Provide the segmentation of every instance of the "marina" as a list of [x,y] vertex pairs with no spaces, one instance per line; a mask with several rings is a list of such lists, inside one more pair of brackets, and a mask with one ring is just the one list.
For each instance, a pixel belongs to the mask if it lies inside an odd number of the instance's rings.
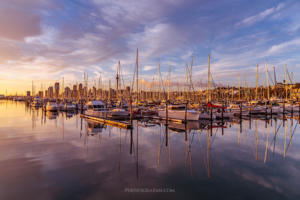
[[113,0],[0,0],[0,200],[131,200],[135,199],[190,200],[300,200],[300,55],[300,0],[271,1],[245,0],[212,1],[206,0]]

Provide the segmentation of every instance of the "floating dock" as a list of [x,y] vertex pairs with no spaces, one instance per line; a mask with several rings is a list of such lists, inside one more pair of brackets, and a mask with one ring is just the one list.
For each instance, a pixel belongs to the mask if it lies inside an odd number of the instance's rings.
[[[184,120],[169,118],[168,117],[168,121],[179,123],[184,123]],[[159,120],[163,121],[166,121],[166,118],[164,118],[156,116],[153,116],[150,118]]]
[[114,120],[101,118],[89,116],[89,115],[80,114],[81,119],[82,118],[84,118],[97,122],[102,123],[113,126],[125,129],[132,129],[132,125],[131,124],[126,122],[116,121]]

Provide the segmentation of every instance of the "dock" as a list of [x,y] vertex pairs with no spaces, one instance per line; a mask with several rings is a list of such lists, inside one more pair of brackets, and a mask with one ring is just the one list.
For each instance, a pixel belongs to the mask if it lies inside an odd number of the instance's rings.
[[[168,122],[169,121],[177,123],[183,123],[186,121],[183,120],[171,118],[168,118]],[[161,117],[157,116],[151,116],[152,119],[161,120],[162,121],[166,121],[166,118]]]
[[132,124],[131,124],[127,122],[116,121],[114,120],[101,118],[89,116],[90,115],[80,114],[81,119],[82,118],[89,119],[89,120],[97,122],[106,124],[112,126],[125,129],[132,129]]

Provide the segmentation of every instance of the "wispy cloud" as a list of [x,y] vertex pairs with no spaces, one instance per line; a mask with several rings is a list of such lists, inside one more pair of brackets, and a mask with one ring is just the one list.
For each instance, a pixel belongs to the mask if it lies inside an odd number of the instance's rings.
[[300,38],[298,38],[288,41],[275,45],[274,45],[268,50],[267,54],[269,55],[273,54],[277,54],[288,51],[292,51],[296,49],[294,48],[300,49]]
[[271,8],[269,8],[257,14],[246,18],[237,24],[237,26],[242,26],[242,25],[246,26],[250,26],[265,19],[267,17],[282,9],[285,6],[283,5],[285,4],[281,3],[276,6]]

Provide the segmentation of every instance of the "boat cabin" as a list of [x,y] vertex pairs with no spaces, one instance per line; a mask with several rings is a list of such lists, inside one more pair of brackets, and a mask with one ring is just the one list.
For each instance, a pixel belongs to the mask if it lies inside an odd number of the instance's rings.
[[185,110],[185,107],[187,106],[183,105],[171,105],[167,108],[170,110]]
[[94,100],[96,101],[90,101],[86,104],[87,108],[87,109],[96,110],[101,110],[105,109],[105,105],[102,101],[98,101]]

